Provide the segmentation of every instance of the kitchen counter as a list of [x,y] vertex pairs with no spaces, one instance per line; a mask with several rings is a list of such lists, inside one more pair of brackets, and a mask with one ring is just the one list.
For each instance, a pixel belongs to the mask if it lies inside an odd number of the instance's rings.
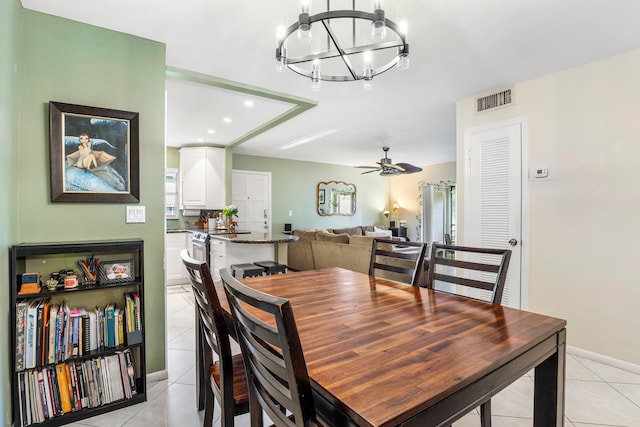
[[286,265],[287,261],[287,243],[297,241],[300,237],[280,233],[246,232],[245,234],[239,233],[233,234],[210,234],[211,257],[210,256],[214,280],[219,280],[219,271],[223,268],[230,268],[234,264],[252,263],[260,261],[273,261],[277,263]]
[[225,233],[223,234],[214,234],[210,233],[211,238],[213,239],[239,244],[268,244],[287,243],[296,241],[300,238],[297,236],[289,235],[281,233],[269,233],[257,232],[239,231],[234,234]]

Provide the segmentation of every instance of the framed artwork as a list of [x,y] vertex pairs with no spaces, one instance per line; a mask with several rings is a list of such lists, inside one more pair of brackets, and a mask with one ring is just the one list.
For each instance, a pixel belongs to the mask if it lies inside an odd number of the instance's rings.
[[105,261],[99,263],[98,271],[100,284],[131,282],[135,281],[134,262],[132,258],[127,260]]
[[325,203],[325,191],[326,190],[322,189],[320,190],[319,191],[319,204],[321,205]]
[[50,148],[51,202],[139,202],[139,113],[49,101],[50,121]]

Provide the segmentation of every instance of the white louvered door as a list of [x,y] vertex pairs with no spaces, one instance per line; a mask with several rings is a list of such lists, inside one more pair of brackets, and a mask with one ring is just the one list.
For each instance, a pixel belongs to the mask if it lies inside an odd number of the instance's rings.
[[[506,285],[501,303],[506,306],[521,308],[521,300],[522,206],[522,158],[523,122],[518,120],[492,126],[468,130],[465,134],[467,161],[464,241],[464,245],[488,248],[507,248],[512,250]],[[486,295],[473,295],[486,299]]]

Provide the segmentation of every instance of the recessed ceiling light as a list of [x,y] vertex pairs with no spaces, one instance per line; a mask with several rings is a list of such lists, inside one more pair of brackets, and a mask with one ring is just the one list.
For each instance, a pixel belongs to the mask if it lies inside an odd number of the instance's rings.
[[244,105],[247,107],[252,107],[254,106],[254,102],[250,100],[248,100],[244,102]]
[[215,130],[211,129],[209,129],[208,132],[210,134],[215,134]]
[[205,141],[204,140],[203,138],[199,138],[197,141],[201,143]]
[[223,121],[226,123],[231,123],[232,121],[232,119],[228,117],[224,117],[226,118],[223,118]]

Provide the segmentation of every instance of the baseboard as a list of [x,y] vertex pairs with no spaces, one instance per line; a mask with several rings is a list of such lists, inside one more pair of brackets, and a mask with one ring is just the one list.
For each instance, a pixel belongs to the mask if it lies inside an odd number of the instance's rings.
[[163,370],[154,372],[147,374],[147,383],[152,382],[161,381],[167,379],[168,379],[168,371],[166,370]]
[[567,346],[567,352],[584,358],[608,365],[617,368],[629,371],[640,375],[640,365],[638,365],[603,355],[571,346]]

